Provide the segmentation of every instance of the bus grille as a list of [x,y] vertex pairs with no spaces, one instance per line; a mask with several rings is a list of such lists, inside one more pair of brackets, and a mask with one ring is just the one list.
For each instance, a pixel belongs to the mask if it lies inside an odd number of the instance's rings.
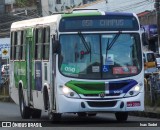
[[[99,97],[99,94],[82,94],[86,97]],[[115,93],[117,94],[105,94],[105,96],[120,96],[120,93]]]
[[102,102],[88,101],[87,102],[90,107],[114,107],[116,105],[117,101],[114,101]]

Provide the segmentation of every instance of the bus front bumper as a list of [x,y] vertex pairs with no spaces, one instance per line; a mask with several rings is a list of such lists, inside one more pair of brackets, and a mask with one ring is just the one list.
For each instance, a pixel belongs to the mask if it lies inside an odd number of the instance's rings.
[[58,105],[57,108],[59,113],[72,112],[108,112],[125,111],[143,111],[144,109],[144,95],[143,93],[139,93],[137,96],[125,98],[115,99],[81,99],[69,98],[63,95],[59,95]]

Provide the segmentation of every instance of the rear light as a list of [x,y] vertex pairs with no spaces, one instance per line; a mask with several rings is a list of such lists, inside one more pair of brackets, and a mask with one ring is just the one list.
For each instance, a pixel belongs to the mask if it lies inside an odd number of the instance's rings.
[[131,102],[127,102],[127,107],[134,107],[141,106],[141,105],[140,101],[133,101]]

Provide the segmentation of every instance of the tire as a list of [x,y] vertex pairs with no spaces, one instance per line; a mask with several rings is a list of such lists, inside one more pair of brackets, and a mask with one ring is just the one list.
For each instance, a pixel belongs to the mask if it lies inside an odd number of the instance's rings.
[[54,113],[50,112],[48,116],[49,116],[49,120],[53,122],[56,122],[61,121],[61,116],[62,118],[61,113]]
[[39,119],[41,116],[41,110],[37,109],[32,109],[32,113],[31,114],[32,118],[33,118],[36,119],[34,118]]
[[127,120],[128,118],[128,112],[116,112],[115,114],[117,121],[123,122]]
[[96,113],[88,113],[88,116],[96,116],[98,114]]
[[44,108],[45,110],[49,110],[50,106],[49,101],[49,97],[48,93],[46,89],[43,90],[45,91],[43,95],[44,101]]
[[21,89],[19,92],[19,102],[21,117],[24,119],[29,119],[30,117],[30,108],[26,106],[25,102],[24,101],[23,91]]
[[87,115],[88,114],[84,112],[80,112],[76,114],[80,117],[86,117]]

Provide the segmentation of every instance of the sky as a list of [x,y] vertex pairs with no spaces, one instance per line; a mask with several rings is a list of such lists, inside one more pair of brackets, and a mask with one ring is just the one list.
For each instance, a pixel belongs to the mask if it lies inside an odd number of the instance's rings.
[[122,12],[130,12],[138,14],[139,13],[143,12],[147,10],[154,10],[154,0],[108,0],[108,3],[106,3],[106,0],[102,0],[102,2],[100,2],[91,6],[87,7],[84,8],[95,8],[106,11],[111,12],[117,11]]

